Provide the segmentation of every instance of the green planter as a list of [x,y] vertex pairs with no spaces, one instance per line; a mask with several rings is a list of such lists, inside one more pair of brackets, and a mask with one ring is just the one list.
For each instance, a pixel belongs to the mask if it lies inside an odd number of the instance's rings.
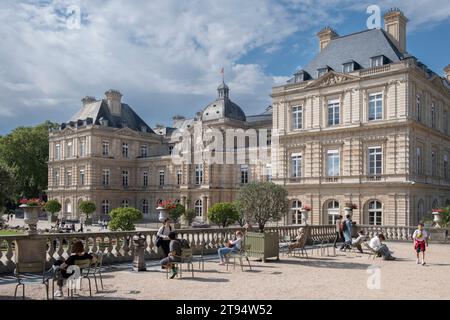
[[255,257],[260,259],[264,262],[269,258],[275,258],[279,261],[279,236],[277,232],[266,232],[262,233],[252,232],[247,232],[245,238],[245,245],[250,247],[248,253],[250,257]]

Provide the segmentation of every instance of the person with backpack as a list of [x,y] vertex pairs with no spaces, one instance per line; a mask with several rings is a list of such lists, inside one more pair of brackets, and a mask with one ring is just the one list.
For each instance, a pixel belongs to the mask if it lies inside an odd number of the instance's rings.
[[176,239],[177,235],[176,232],[173,231],[168,234],[168,238],[170,239],[169,250],[168,256],[161,260],[160,263],[162,268],[166,269],[170,268],[172,272],[170,279],[174,279],[177,274],[177,270],[176,265],[171,262],[177,262],[181,261],[181,255],[182,245],[186,245],[183,238],[180,242],[180,240]]
[[170,247],[169,249],[170,244],[169,233],[173,231],[171,226],[170,223],[170,219],[165,219],[162,226],[159,229],[157,233],[156,245],[157,247],[161,247],[164,253],[164,257],[167,257],[170,251]]
[[344,242],[340,249],[341,251],[345,249],[351,249],[352,241],[352,223],[351,216],[349,213],[347,216],[346,214],[346,218],[342,223],[342,230],[344,238]]
[[242,231],[236,231],[235,238],[236,236],[235,240],[231,240],[227,242],[225,247],[221,248],[218,249],[218,253],[220,260],[219,266],[220,265],[225,265],[225,256],[230,253],[234,251],[239,251],[241,248],[242,243],[243,239],[243,235]]

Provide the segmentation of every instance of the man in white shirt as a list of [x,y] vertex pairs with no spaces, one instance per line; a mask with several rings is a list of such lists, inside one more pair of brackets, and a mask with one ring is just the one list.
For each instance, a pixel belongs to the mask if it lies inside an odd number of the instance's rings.
[[381,242],[385,240],[385,239],[384,235],[380,233],[371,239],[369,243],[369,246],[380,255],[382,256],[384,260],[395,260],[396,258],[391,255],[391,252],[386,245]]

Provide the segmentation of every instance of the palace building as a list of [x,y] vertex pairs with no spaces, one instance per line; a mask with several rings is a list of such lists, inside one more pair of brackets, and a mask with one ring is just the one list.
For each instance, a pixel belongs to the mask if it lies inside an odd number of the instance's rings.
[[[48,197],[59,200],[63,206],[62,215],[74,218],[79,217],[78,203],[84,199],[96,202],[98,215],[106,214],[115,207],[126,206],[136,207],[149,217],[154,216],[159,201],[177,198],[183,205],[196,211],[198,220],[205,220],[208,208],[214,203],[233,200],[242,185],[249,182],[269,180],[286,187],[292,208],[283,220],[283,224],[300,224],[302,205],[310,205],[309,224],[331,224],[349,201],[359,206],[353,212],[353,220],[359,223],[381,225],[414,225],[434,208],[450,204],[450,181],[449,172],[450,138],[448,129],[450,106],[450,65],[444,69],[446,76],[442,77],[428,68],[407,50],[407,19],[399,9],[392,9],[384,15],[385,28],[368,30],[342,36],[328,26],[318,33],[319,54],[284,85],[274,87],[272,91],[272,105],[259,115],[247,116],[241,107],[229,99],[229,87],[223,82],[218,88],[218,97],[192,119],[176,116],[171,127],[150,128],[123,100],[119,91],[108,90],[104,99],[85,97],[80,111],[69,121],[50,133],[49,174]],[[195,140],[196,130],[203,133],[210,132],[246,131],[267,132],[267,144],[257,144],[257,159],[264,150],[271,161],[252,161],[251,152],[244,153],[244,162],[225,162],[193,161],[178,163],[173,158],[181,143],[177,135],[191,136]],[[219,144],[224,147],[207,151],[222,159],[228,154],[239,154],[240,148],[234,141],[231,150],[224,141]],[[244,146],[249,147],[249,138]]]

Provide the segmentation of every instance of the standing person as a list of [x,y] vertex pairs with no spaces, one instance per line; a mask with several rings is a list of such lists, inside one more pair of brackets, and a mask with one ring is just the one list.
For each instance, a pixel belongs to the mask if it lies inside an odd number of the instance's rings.
[[382,256],[384,260],[395,260],[396,258],[391,255],[391,251],[389,249],[386,245],[381,242],[385,240],[385,239],[384,235],[380,233],[372,238],[369,243],[369,246],[380,255]]
[[336,244],[339,239],[342,239],[343,241],[343,233],[341,228],[342,222],[342,215],[339,215],[338,219],[336,219],[335,224],[336,228],[335,233],[336,231],[335,238],[335,239],[333,243],[334,248],[337,248]]
[[165,269],[167,268],[171,268],[172,274],[171,279],[173,279],[177,274],[177,269],[175,265],[171,262],[176,262],[181,261],[181,249],[182,249],[180,241],[176,239],[177,234],[173,231],[169,233],[168,238],[170,239],[169,250],[168,256],[163,259],[160,261],[161,267]]
[[172,231],[172,227],[170,224],[170,219],[165,219],[162,226],[159,229],[157,233],[157,239],[156,244],[159,248],[160,245],[164,253],[164,257],[167,257],[170,251],[170,248],[169,248],[171,240],[170,241],[169,235]]
[[418,224],[418,229],[415,230],[413,234],[414,246],[416,253],[417,260],[417,264],[420,264],[420,252],[422,252],[422,265],[426,265],[425,258],[425,254],[426,246],[428,246],[428,234],[425,229],[424,231],[424,226],[423,222]]
[[340,249],[341,250],[347,249],[351,249],[352,239],[351,234],[352,236],[352,223],[351,216],[349,213],[347,216],[346,214],[346,219],[342,222],[343,236],[344,242]]
[[218,256],[219,254],[220,261],[219,265],[224,265],[225,263],[225,255],[226,255],[234,251],[237,251],[241,249],[242,239],[243,241],[243,235],[242,231],[236,231],[235,238],[235,240],[230,241],[225,245],[227,246],[218,249]]

